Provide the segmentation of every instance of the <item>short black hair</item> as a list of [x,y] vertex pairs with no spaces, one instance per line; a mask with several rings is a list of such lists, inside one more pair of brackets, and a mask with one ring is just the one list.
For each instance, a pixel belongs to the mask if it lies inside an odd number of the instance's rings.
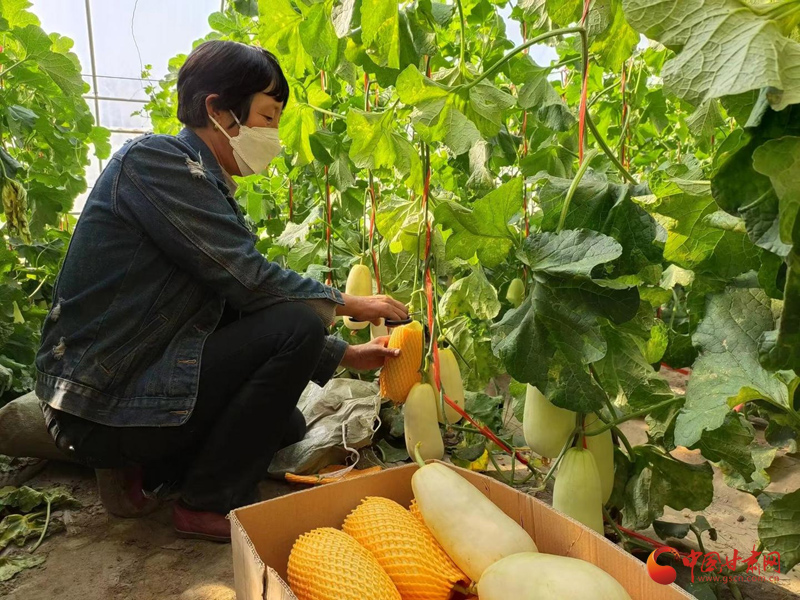
[[189,127],[205,127],[209,121],[205,103],[207,97],[213,93],[219,96],[214,103],[219,110],[231,110],[242,123],[247,119],[254,94],[263,91],[286,106],[289,94],[289,84],[275,56],[265,49],[237,42],[216,40],[202,43],[193,50],[179,71],[177,84],[178,100],[177,119]]

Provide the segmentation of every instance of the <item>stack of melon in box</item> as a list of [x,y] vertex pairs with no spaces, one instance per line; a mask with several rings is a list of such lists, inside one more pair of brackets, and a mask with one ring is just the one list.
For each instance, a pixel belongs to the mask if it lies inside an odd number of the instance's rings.
[[475,593],[482,600],[576,600],[585,598],[588,590],[594,600],[630,600],[630,596],[615,579],[591,563],[576,559],[540,553],[529,534],[465,479],[440,462],[421,466],[411,479],[415,500],[410,511],[387,498],[367,497],[345,520],[341,530],[330,528],[317,529],[300,536],[291,551],[288,567],[288,584],[300,600],[451,600]]

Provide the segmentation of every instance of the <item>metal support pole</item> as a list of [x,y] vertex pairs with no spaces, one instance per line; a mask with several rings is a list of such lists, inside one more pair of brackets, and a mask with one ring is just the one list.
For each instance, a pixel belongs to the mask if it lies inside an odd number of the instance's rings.
[[[85,0],[85,9],[87,25],[87,29],[90,53],[91,70],[93,86],[93,93],[95,108],[95,117],[97,125],[100,126],[100,115],[97,73],[95,52],[90,0]],[[98,159],[99,168],[102,172],[103,166],[103,161]]]

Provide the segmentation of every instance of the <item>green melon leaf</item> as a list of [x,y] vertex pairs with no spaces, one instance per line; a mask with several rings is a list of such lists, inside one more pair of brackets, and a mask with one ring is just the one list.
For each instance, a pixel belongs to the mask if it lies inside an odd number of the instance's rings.
[[358,110],[350,110],[347,115],[347,132],[352,140],[349,155],[357,167],[374,169],[383,168],[396,169],[402,176],[409,176],[413,170],[419,169],[419,159],[413,147],[406,137],[399,133],[394,126],[394,116],[392,111],[387,111],[383,113],[369,113]]
[[781,572],[786,573],[800,562],[800,490],[796,490],[772,502],[764,511],[758,525],[759,537],[767,552],[779,552]]
[[365,45],[373,50],[373,54],[378,60],[378,64],[396,69],[400,69],[400,15],[397,3],[383,0],[362,0],[361,12],[362,39]]
[[312,6],[308,12],[305,19],[299,24],[298,29],[303,46],[310,56],[317,58],[324,58],[336,53],[338,45],[338,39],[330,18],[329,3],[321,3]]
[[317,130],[315,111],[307,104],[295,102],[289,104],[281,117],[280,124],[280,130],[281,138],[287,150],[296,156],[297,164],[301,166],[308,164],[315,158],[311,145],[310,138]]
[[624,11],[628,21],[636,30],[665,45],[677,54],[664,65],[663,74],[665,89],[696,106],[713,99],[768,87],[767,98],[774,109],[781,110],[791,104],[800,102],[800,71],[796,67],[800,62],[800,43],[783,35],[779,23],[755,12],[736,0],[700,0],[696,2],[686,2],[682,0],[623,0]]
[[757,444],[753,444],[754,436],[753,427],[737,413],[728,413],[722,426],[716,429],[704,431],[699,442],[692,449],[699,449],[705,458],[716,463],[724,462],[729,469],[740,475],[745,482],[751,482],[756,468],[753,457],[753,450],[757,448]]
[[693,465],[679,461],[655,446],[645,445],[634,447],[634,473],[626,484],[623,514],[623,526],[635,529],[643,529],[663,515],[664,507],[668,506],[676,510],[703,510],[711,503],[713,496],[713,470],[708,463]]
[[304,20],[304,15],[296,10],[289,0],[258,0],[259,16],[259,39],[264,47],[277,53],[281,61],[281,66],[290,75],[298,79],[302,78],[306,71],[314,71],[313,58],[306,52],[301,31],[301,26]]
[[440,203],[435,210],[436,221],[445,229],[450,229],[454,232],[447,240],[446,255],[449,260],[456,257],[468,260],[476,255],[483,266],[490,267],[497,266],[506,258],[514,245],[515,237],[509,227],[509,222],[521,209],[522,180],[515,177],[473,203],[472,209],[466,208],[454,202],[448,201]]
[[629,25],[625,17],[622,6],[622,0],[595,0],[591,5],[587,18],[587,27],[590,43],[590,52],[596,56],[598,63],[610,71],[617,73],[621,70],[625,61],[629,59],[640,40],[638,33]]
[[497,316],[501,308],[496,289],[488,280],[481,265],[473,268],[470,274],[453,282],[442,296],[440,300],[441,316],[448,321],[462,314],[468,314],[475,319],[490,320]]
[[687,388],[686,403],[676,423],[675,443],[689,447],[699,442],[704,431],[712,431],[721,427],[733,406],[750,400],[763,399],[779,407],[788,408],[788,389],[781,379],[765,370],[758,362],[757,350],[760,334],[773,328],[773,318],[768,298],[761,290],[729,288],[722,293],[714,294],[708,297],[705,317],[692,338],[700,353]]

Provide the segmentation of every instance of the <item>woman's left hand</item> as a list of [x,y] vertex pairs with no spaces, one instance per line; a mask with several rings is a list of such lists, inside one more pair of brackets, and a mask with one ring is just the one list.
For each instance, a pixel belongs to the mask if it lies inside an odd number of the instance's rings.
[[364,344],[354,345],[348,347],[341,362],[341,366],[354,370],[362,371],[369,370],[375,370],[383,366],[387,358],[397,358],[400,354],[400,349],[391,349],[387,347],[389,336],[382,336]]
[[363,321],[369,321],[376,325],[381,324],[381,319],[401,321],[408,318],[408,308],[402,303],[386,295],[360,296],[354,296],[343,293],[342,298],[345,304],[336,306],[336,315],[341,316],[348,316]]

